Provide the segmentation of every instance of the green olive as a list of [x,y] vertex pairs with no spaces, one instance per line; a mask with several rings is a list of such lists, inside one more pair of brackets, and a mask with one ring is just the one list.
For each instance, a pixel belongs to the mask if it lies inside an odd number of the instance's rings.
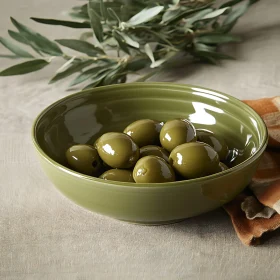
[[216,151],[212,147],[207,144],[200,142],[194,142],[190,143],[187,143],[180,145],[173,149],[170,155],[169,160],[171,165],[179,174],[187,179],[197,178],[213,174],[217,172],[219,163],[219,157]]
[[145,146],[141,148],[140,149],[140,156],[141,158],[147,156],[152,155],[157,156],[163,158],[167,163],[168,161],[169,155],[167,151],[163,148],[159,146],[151,145],[147,145],[149,146]]
[[96,144],[98,153],[101,158],[105,163],[113,168],[129,168],[133,167],[139,158],[140,153],[138,147],[128,135],[123,133],[115,132],[109,132],[111,133],[106,133],[101,136]]
[[175,174],[172,168],[171,167],[163,158],[155,156],[148,156],[141,158],[136,164],[133,171],[133,177],[136,183],[158,183],[171,182],[175,181]]
[[132,171],[128,170],[120,169],[112,169],[103,173],[99,178],[101,178],[105,180],[117,181],[126,182],[134,182]]
[[68,163],[72,169],[76,171],[87,175],[98,176],[99,176],[100,173],[102,169],[102,161],[99,156],[97,151],[93,146],[87,145],[74,145],[67,150],[66,155],[66,156]]
[[224,163],[220,162],[219,164],[219,168],[218,171],[219,169],[218,173],[219,172],[229,169],[228,168]]
[[124,133],[128,134],[132,139],[140,148],[147,145],[152,145],[159,144],[159,135],[161,128],[162,130],[163,123],[155,120],[147,119],[144,119],[133,122],[124,129]]
[[221,161],[226,160],[227,156],[229,152],[229,149],[225,141],[222,137],[220,137],[212,132],[208,130],[202,129],[197,129],[196,132],[198,141],[203,142],[209,145],[214,148],[214,149],[218,154]]
[[161,144],[167,151],[171,152],[177,146],[188,142],[192,142],[196,141],[196,132],[194,127],[188,120],[182,119],[175,119],[173,120],[167,121],[162,128],[162,129],[160,133],[160,140]]

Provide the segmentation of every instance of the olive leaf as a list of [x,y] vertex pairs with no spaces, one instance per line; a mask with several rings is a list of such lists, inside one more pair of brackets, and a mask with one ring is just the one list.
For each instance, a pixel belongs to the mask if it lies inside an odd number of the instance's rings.
[[102,18],[105,20],[108,18],[107,11],[103,0],[100,0],[100,10]]
[[54,83],[71,75],[80,71],[84,68],[94,63],[95,62],[90,60],[88,61],[79,61],[74,63],[65,70],[56,74],[49,82],[50,84]]
[[90,8],[90,3],[92,2],[89,2],[88,9],[88,14],[90,19],[90,23],[96,37],[100,42],[103,42],[103,26],[102,26],[100,17],[96,12],[96,11]]
[[153,53],[153,52],[150,45],[148,44],[149,43],[145,44],[144,48],[145,52],[150,59],[152,63],[152,65],[155,61],[155,59]]
[[108,70],[102,66],[96,66],[98,67],[94,67],[87,70],[78,75],[70,84],[70,86],[78,85],[79,84],[89,79],[89,78],[93,78],[99,75],[99,74],[104,72]]
[[61,20],[51,19],[47,19],[41,18],[31,17],[31,19],[39,23],[41,23],[51,25],[58,25],[73,28],[83,29],[84,28],[91,28],[90,24],[87,22],[79,22],[69,21]]
[[20,57],[27,58],[33,58],[33,56],[29,53],[27,51],[23,50],[17,46],[12,43],[7,39],[0,37],[0,43],[8,49],[13,53]]
[[116,13],[112,8],[108,8],[107,11],[111,18],[116,20],[116,21],[120,23],[121,21],[117,14]]
[[149,61],[149,60],[145,58],[140,58],[142,59],[132,60],[134,61],[129,61],[127,65],[127,70],[130,71],[138,71],[144,68],[148,65]]
[[178,16],[182,13],[180,12],[182,12],[180,7],[174,7],[176,8],[171,8],[166,11],[165,12],[162,17],[162,23],[166,23],[173,20]]
[[17,59],[21,57],[14,55],[12,55],[4,54],[0,54],[0,58],[6,58],[13,59]]
[[219,44],[233,42],[240,42],[241,40],[242,39],[238,36],[227,34],[204,34],[206,35],[202,35],[196,38],[195,41],[199,43],[212,44]]
[[[87,88],[126,82],[127,76],[141,70],[148,70],[147,74],[142,77],[137,81],[145,81],[165,69],[175,68],[179,65],[199,61],[217,64],[220,60],[232,58],[227,54],[221,53],[218,47],[222,44],[240,42],[240,37],[233,35],[230,31],[239,19],[257,0],[227,0],[219,6],[215,0],[113,0],[87,0],[86,2],[72,8],[68,14],[77,20],[65,20],[35,17],[30,18],[39,23],[55,26],[64,26],[69,28],[84,29],[78,36],[81,40],[65,38],[53,41],[11,18],[18,31],[8,30],[11,40],[0,37],[0,42],[15,55],[1,54],[0,57],[17,58],[33,58],[33,54],[23,48],[26,46],[30,47],[36,52],[34,56],[41,57],[11,67],[2,71],[0,75],[13,75],[27,73],[41,69],[53,61],[54,56],[60,56],[63,62],[56,72],[50,83],[75,75],[69,86],[80,85],[84,82],[88,82]],[[68,54],[69,49],[77,51],[75,55]],[[63,52],[60,46],[66,47]],[[149,68],[155,68],[152,72]]]
[[223,8],[232,6],[241,2],[245,0],[232,0],[227,2],[222,4],[219,8]]
[[20,33],[10,30],[8,30],[8,33],[12,39],[13,38],[16,41],[29,46],[36,52],[40,55],[41,55],[41,53],[39,49],[30,42],[23,37]]
[[[233,27],[236,23],[239,18],[245,13],[251,4],[251,1],[246,1],[237,6],[233,7],[231,11],[225,19],[222,24],[220,31],[225,32],[229,32]],[[254,2],[256,2],[255,0]]]
[[8,35],[9,33],[10,37],[19,42],[24,44],[29,45],[28,40],[25,39],[20,33],[10,30],[8,30]]
[[42,35],[36,32],[24,25],[20,23],[13,18],[11,18],[12,23],[13,23],[18,30],[21,36],[25,38],[28,43],[28,44],[42,52],[53,56],[61,56],[63,53],[59,47],[56,43],[48,39]]
[[164,8],[163,6],[158,6],[151,8],[147,8],[138,13],[128,20],[127,23],[133,26],[141,24],[151,20],[152,19],[160,13]]
[[115,30],[112,33],[113,37],[115,38],[118,43],[119,46],[125,53],[130,54],[130,52],[124,38],[123,37],[121,33]]
[[227,7],[219,9],[218,9],[211,12],[202,17],[202,20],[215,18],[223,14],[229,10],[229,8]]
[[92,56],[94,57],[99,54],[103,55],[104,54],[105,54],[103,50],[98,47],[97,47],[90,43],[85,41],[74,39],[59,39],[55,41],[57,42],[61,45],[66,47],[77,51],[83,53],[87,54],[88,56]]
[[149,79],[159,73],[159,70],[154,70],[152,71],[151,71],[145,75],[144,75],[140,78],[135,81],[136,82],[143,82]]
[[139,48],[140,46],[138,42],[134,40],[128,35],[124,33],[121,33],[121,35],[125,42],[129,45],[136,48]]
[[194,23],[200,20],[205,16],[214,10],[211,8],[207,8],[207,9],[197,12],[194,16],[188,19],[186,19],[185,29],[186,27],[187,29],[191,27],[192,27],[193,23]]
[[0,72],[0,76],[5,76],[20,75],[30,73],[41,69],[45,67],[50,63],[43,59],[36,59],[34,60],[33,60],[21,63],[8,68]]

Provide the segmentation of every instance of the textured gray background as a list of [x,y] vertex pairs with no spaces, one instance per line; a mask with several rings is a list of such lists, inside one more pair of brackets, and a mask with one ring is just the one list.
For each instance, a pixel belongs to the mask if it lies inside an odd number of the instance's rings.
[[[33,119],[43,108],[59,98],[68,94],[65,81],[50,87],[46,82],[55,69],[51,66],[43,71],[25,76],[0,78],[0,275],[0,279],[145,279],[225,279],[248,280],[279,279],[280,267],[280,237],[278,231],[262,246],[255,248],[244,247],[237,238],[228,217],[223,210],[218,210],[179,224],[155,227],[138,226],[127,224],[94,214],[80,208],[62,196],[51,184],[41,170],[34,154],[30,139],[30,130]],[[169,76],[168,80],[201,85],[223,91],[242,99],[279,95],[280,79],[280,0],[264,0],[252,7],[247,16],[238,22],[235,32],[244,36],[244,43],[228,48],[237,57],[237,61],[228,61],[219,66],[192,66],[183,71],[181,69]],[[73,0],[50,1],[46,0],[0,0],[0,36],[6,36],[6,30],[12,27],[9,21],[9,16],[13,16],[17,19],[39,30],[52,38],[75,37],[76,31],[61,27],[52,28],[34,23],[28,19],[29,16],[54,17],[61,17],[61,12],[77,2]],[[0,69],[15,62],[1,59]],[[0,53],[5,53],[4,49],[0,47]]]

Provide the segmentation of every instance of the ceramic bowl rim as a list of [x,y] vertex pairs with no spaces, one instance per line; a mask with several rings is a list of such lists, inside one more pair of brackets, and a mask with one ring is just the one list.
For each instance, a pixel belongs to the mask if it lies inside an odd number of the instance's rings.
[[[204,183],[227,175],[234,172],[237,172],[251,163],[263,152],[267,145],[268,141],[268,133],[267,128],[263,120],[251,107],[234,97],[225,93],[204,87],[189,84],[185,84],[165,82],[134,82],[132,83],[122,84],[103,86],[99,88],[87,89],[66,96],[49,105],[38,114],[33,123],[31,133],[33,143],[37,151],[48,163],[64,172],[76,177],[89,181],[93,183],[95,182],[103,184],[126,188],[129,187],[137,188],[141,189],[168,188],[176,186],[184,186],[196,183]],[[46,113],[54,107],[68,99],[97,90],[105,91],[112,88],[129,87],[140,86],[140,85],[149,87],[154,86],[159,87],[163,86],[165,87],[169,86],[173,87],[184,87],[192,90],[192,88],[205,90],[223,95],[229,99],[231,104],[236,106],[244,106],[262,125],[264,129],[264,133],[262,141],[254,154],[244,161],[237,165],[221,172],[199,178],[165,183],[155,183],[151,184],[147,183],[131,183],[106,180],[79,173],[68,168],[49,157],[40,146],[36,133],[37,126]]]

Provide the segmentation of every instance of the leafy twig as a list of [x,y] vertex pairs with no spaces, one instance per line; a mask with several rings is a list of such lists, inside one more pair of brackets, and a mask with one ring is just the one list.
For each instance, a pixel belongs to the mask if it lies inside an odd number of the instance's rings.
[[[0,37],[0,43],[14,55],[1,54],[0,56],[13,59],[20,58],[28,60],[0,72],[0,76],[19,75],[37,71],[49,65],[54,58],[58,57],[64,62],[49,82],[53,83],[73,75],[77,75],[69,86],[78,85],[87,82],[86,88],[125,82],[127,75],[148,68],[155,68],[136,81],[144,81],[163,70],[166,65],[176,67],[175,58],[180,52],[191,55],[194,61],[199,60],[214,63],[221,59],[228,59],[232,57],[218,51],[220,45],[225,43],[240,42],[240,38],[229,33],[240,18],[256,0],[233,0],[225,1],[217,8],[214,0],[160,0],[156,1],[148,0],[90,0],[85,4],[73,7],[69,13],[73,20],[48,19],[33,17],[31,19],[42,24],[57,25],[85,30],[78,39],[65,39],[51,40],[26,26],[11,18],[12,22],[16,28],[17,32],[10,30],[8,32],[12,40]],[[77,53],[71,56],[65,52],[70,49]],[[31,48],[29,51],[23,46]]]

